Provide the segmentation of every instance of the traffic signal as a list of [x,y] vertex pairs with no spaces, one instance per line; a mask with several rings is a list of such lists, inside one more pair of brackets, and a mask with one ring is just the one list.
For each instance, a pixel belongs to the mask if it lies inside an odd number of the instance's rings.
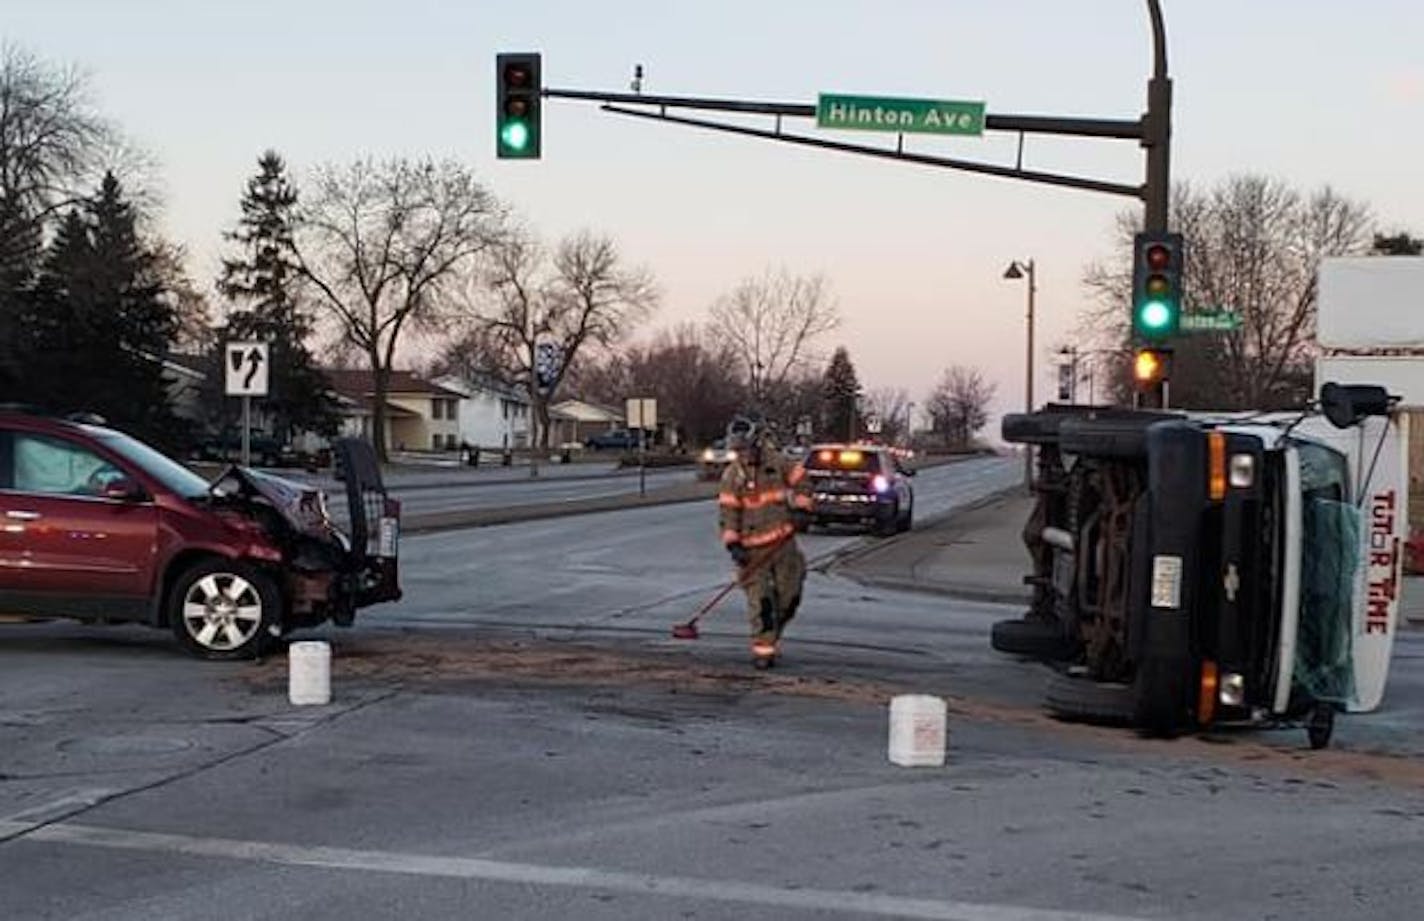
[[496,56],[497,99],[496,104],[496,154],[499,159],[538,159],[540,155],[540,132],[541,56],[537,53],[503,53]]
[[1132,372],[1134,385],[1139,391],[1152,391],[1160,384],[1170,378],[1172,357],[1171,350],[1159,348],[1141,348],[1136,351],[1133,358]]
[[1134,237],[1134,262],[1132,300],[1133,308],[1132,321],[1133,331],[1138,341],[1158,341],[1175,335],[1179,332],[1183,293],[1182,289],[1184,256],[1182,235],[1173,233],[1154,234],[1140,233]]

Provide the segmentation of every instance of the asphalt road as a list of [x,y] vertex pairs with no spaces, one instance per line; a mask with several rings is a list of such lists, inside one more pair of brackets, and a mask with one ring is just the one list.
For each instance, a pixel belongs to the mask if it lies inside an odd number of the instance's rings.
[[[1153,742],[1116,729],[1056,724],[1036,708],[1044,672],[989,652],[987,626],[1009,609],[857,587],[831,574],[814,573],[782,667],[768,674],[748,669],[739,604],[717,612],[698,642],[672,641],[666,630],[728,575],[707,502],[415,537],[404,543],[405,603],[370,611],[353,631],[334,631],[336,700],[330,707],[297,709],[285,704],[283,663],[214,665],[185,660],[160,633],[33,624],[0,632],[0,917],[87,919],[607,918],[955,918],[967,921],[1112,921],[1119,918],[1409,918],[1424,895],[1415,864],[1424,821],[1424,776],[1409,735],[1343,738],[1343,750],[1309,754],[1298,731]],[[950,760],[944,768],[900,769],[885,761],[885,703],[893,692],[942,694],[951,704]],[[926,472],[918,482],[924,510],[963,504],[1019,477],[1013,461],[979,461]],[[853,549],[858,536],[813,534],[802,546],[822,562]],[[1418,687],[1419,635],[1403,637],[1397,671],[1405,687]],[[1420,732],[1409,693],[1386,717]]]

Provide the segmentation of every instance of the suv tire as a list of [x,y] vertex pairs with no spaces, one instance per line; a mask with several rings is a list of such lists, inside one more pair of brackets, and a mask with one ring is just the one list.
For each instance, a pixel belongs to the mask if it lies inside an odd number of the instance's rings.
[[210,660],[236,660],[256,657],[272,636],[273,627],[280,624],[281,595],[275,580],[264,571],[246,562],[221,559],[206,559],[193,564],[181,572],[171,584],[165,604],[170,627],[180,645],[193,655]]

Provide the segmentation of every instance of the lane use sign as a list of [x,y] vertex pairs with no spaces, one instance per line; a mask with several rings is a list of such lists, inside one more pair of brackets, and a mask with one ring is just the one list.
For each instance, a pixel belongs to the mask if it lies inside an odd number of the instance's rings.
[[264,397],[268,395],[269,381],[269,349],[267,343],[253,342],[233,342],[226,345],[225,364],[225,393],[230,396]]

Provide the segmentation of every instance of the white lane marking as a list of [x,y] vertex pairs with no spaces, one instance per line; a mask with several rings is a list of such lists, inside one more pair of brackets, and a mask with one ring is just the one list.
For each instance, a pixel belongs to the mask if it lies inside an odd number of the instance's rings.
[[1137,921],[1124,916],[1001,905],[922,899],[846,891],[785,888],[728,880],[716,880],[464,858],[294,845],[135,831],[74,824],[58,824],[37,829],[24,840],[202,857],[263,862],[281,865],[548,886],[597,889],[637,895],[696,899],[749,905],[872,916],[959,921]]
[[0,817],[0,824],[11,825],[40,825],[92,807],[113,797],[124,791],[111,788],[86,788],[73,790],[58,798],[33,806],[14,814]]

